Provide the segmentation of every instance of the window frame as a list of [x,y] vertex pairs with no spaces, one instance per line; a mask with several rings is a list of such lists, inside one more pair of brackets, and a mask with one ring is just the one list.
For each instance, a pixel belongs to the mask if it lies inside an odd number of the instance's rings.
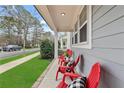
[[[92,48],[91,44],[92,46],[91,42],[92,44],[91,40],[92,36],[91,38],[92,34],[91,36],[92,24],[92,9],[91,5],[87,5],[86,7],[87,9],[86,14],[87,12],[86,16],[87,14],[86,19],[82,25],[80,27],[80,21],[79,17],[84,8],[84,6],[82,7],[79,14],[77,18],[77,20],[75,24],[78,23],[78,27],[77,31],[74,31],[73,36],[72,34],[72,38],[74,38],[73,40],[75,41],[75,34],[79,33],[78,34],[77,38],[78,36],[78,40],[76,44],[75,43],[75,42],[73,42],[72,47],[80,48],[84,48],[91,49]],[[83,42],[80,42],[80,30],[86,23],[87,25],[87,41]],[[75,28],[73,29],[75,30]]]

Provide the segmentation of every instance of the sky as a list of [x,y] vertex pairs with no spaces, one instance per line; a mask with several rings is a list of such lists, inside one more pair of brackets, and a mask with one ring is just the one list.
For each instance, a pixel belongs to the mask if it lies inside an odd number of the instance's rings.
[[23,5],[24,8],[28,11],[42,23],[40,24],[45,24],[43,25],[44,31],[49,32],[47,31],[51,31],[51,30],[47,24],[42,17],[38,12],[35,7],[36,6],[30,5]]
[[[40,24],[44,24],[43,27],[43,28],[45,32],[49,32],[49,31],[53,33],[47,24],[42,17],[38,12],[36,8],[34,7],[36,6],[30,5],[23,5],[24,8],[28,11],[42,23]],[[1,10],[1,9],[0,8],[0,10]],[[1,31],[0,30],[0,32],[1,32]]]

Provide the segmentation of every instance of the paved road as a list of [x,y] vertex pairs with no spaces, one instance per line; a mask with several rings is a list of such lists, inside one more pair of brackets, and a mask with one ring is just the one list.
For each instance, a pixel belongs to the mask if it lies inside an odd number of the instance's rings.
[[0,52],[0,59],[9,57],[22,54],[27,53],[38,51],[41,50],[39,48],[35,48],[33,49],[28,49],[24,51],[25,50],[11,52]]

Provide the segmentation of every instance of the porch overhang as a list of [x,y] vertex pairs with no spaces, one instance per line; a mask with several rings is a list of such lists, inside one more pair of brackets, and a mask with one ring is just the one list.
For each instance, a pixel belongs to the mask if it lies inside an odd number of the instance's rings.
[[62,32],[73,32],[73,27],[74,29],[75,22],[77,19],[77,14],[78,16],[80,9],[84,6],[80,5],[36,5],[36,7],[39,12],[50,27],[53,31]]

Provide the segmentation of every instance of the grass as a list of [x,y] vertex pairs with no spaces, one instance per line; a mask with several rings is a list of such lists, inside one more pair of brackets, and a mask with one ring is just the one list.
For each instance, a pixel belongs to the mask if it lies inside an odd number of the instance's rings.
[[39,56],[36,57],[28,61],[27,62],[20,65],[12,69],[11,69],[8,71],[0,75],[0,88],[28,88],[32,87],[32,86],[40,75],[41,75],[48,65],[50,61],[48,60],[40,59]]
[[24,57],[30,55],[34,53],[37,53],[35,52],[31,52],[29,53],[23,54],[16,56],[11,57],[3,59],[0,60],[0,65],[13,61]]

